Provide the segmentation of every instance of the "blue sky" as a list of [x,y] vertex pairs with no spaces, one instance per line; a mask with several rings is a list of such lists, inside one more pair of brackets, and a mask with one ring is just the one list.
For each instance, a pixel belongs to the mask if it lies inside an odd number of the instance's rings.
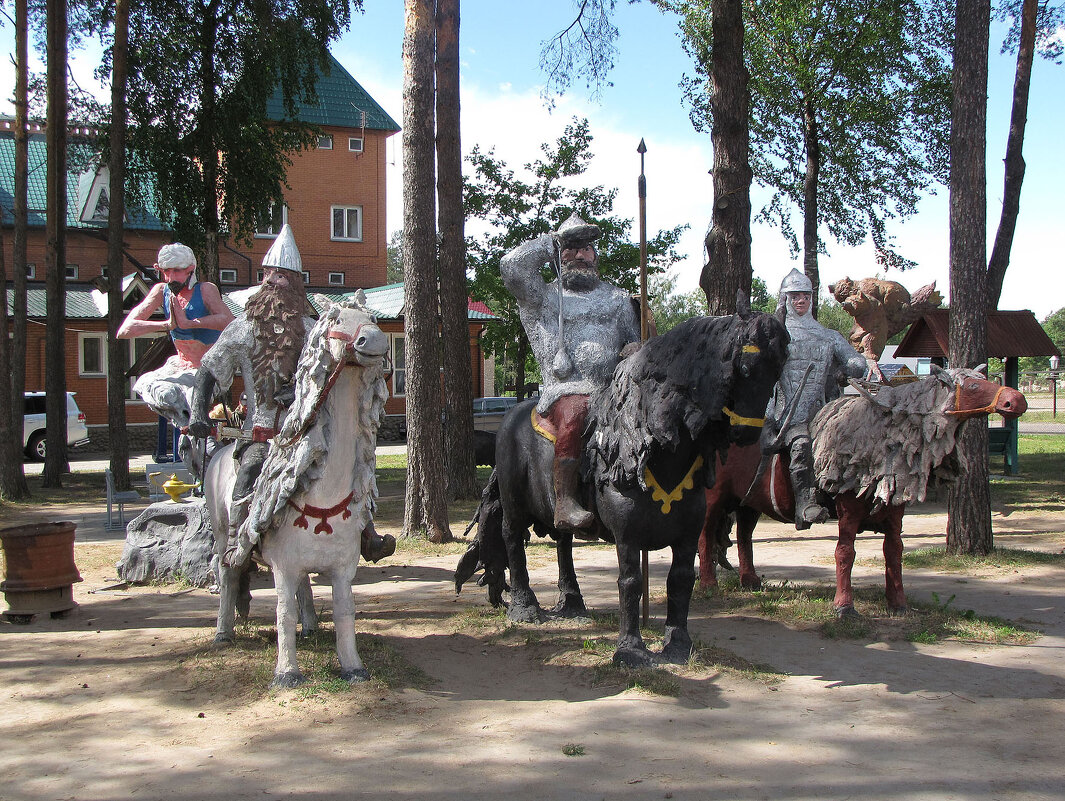
[[[695,288],[702,262],[702,239],[710,220],[712,152],[708,135],[694,132],[677,84],[693,67],[682,50],[674,20],[645,3],[618,3],[619,53],[609,86],[595,103],[582,85],[575,86],[548,111],[539,95],[544,79],[539,67],[540,45],[573,17],[574,0],[463,0],[461,29],[462,135],[464,153],[475,144],[493,148],[513,169],[538,157],[540,143],[553,140],[574,116],[589,118],[595,155],[586,183],[620,188],[615,211],[634,220],[637,214],[636,180],[639,170],[638,144],[642,136],[647,142],[648,226],[650,231],[685,223],[691,226],[680,247],[686,259],[675,268],[681,289]],[[1065,130],[1062,104],[1065,67],[1037,59],[1034,70],[1024,153],[1028,166],[1021,201],[1021,213],[1000,309],[1031,308],[1040,319],[1065,305],[1065,260],[1057,244],[1063,229],[1060,195],[1063,173],[1059,138]],[[395,119],[401,122],[403,8],[400,0],[366,0],[367,12],[353,15],[351,28],[333,48],[333,53]],[[890,227],[902,254],[920,263],[916,270],[885,275],[912,290],[933,280],[946,298],[949,294],[947,190],[923,200],[916,216]],[[1002,192],[1002,161],[1008,127],[1015,57],[997,55],[1002,32],[997,26],[992,31],[988,119],[988,244],[997,228]],[[786,273],[801,262],[790,258],[785,240],[776,230],[760,224],[753,229],[753,269],[774,291]],[[855,279],[876,274],[871,245],[851,249],[829,240],[819,265],[823,284],[847,275]],[[389,199],[388,230],[402,228],[401,134],[391,139],[387,172]],[[88,53],[78,79],[87,88],[93,59]],[[3,85],[13,85],[6,57],[0,61]],[[756,188],[752,199],[756,212],[770,195]],[[5,52],[12,50],[10,27],[1,30]]]

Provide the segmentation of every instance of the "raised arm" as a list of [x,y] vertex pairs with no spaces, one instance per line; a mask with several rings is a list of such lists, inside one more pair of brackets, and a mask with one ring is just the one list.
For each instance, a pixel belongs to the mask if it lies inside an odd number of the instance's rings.
[[500,264],[501,274],[506,287],[520,304],[540,305],[545,293],[545,283],[541,275],[541,270],[545,264],[550,263],[557,267],[558,259],[554,239],[550,234],[543,234],[535,239],[518,246],[503,257]]
[[171,318],[155,321],[149,319],[152,314],[163,305],[163,298],[164,284],[158,283],[153,285],[145,299],[132,310],[118,329],[117,336],[121,339],[129,339],[144,335],[170,331],[172,327]]

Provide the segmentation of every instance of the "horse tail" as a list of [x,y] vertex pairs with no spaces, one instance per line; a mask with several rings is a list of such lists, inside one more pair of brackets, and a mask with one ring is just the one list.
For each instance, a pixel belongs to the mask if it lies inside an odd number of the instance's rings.
[[488,587],[489,600],[496,608],[502,604],[502,592],[509,589],[505,580],[505,571],[508,565],[505,544],[502,533],[502,507],[497,474],[494,469],[482,494],[481,501],[467,529],[466,534],[476,525],[477,533],[474,540],[460,560],[454,575],[456,593],[461,592],[462,585],[479,570],[484,570],[484,574],[477,584]]

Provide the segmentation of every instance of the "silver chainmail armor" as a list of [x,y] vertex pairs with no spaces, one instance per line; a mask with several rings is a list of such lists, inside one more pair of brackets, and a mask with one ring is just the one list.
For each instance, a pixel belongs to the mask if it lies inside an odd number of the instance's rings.
[[[234,377],[239,372],[244,379],[246,400],[248,411],[244,425],[245,430],[250,430],[255,426],[267,428],[279,428],[284,418],[283,413],[278,419],[278,405],[274,402],[257,403],[256,394],[252,389],[256,383],[251,358],[255,343],[253,323],[242,313],[226,327],[215,344],[202,359],[201,367],[208,370],[223,388],[230,388]],[[314,326],[314,319],[305,316],[303,321],[307,332]]]
[[[619,353],[627,343],[640,341],[640,326],[629,294],[612,284],[601,282],[589,292],[564,291],[559,278],[545,284],[540,271],[546,263],[557,264],[558,260],[553,237],[545,234],[514,249],[501,260],[501,272],[505,285],[517,300],[521,320],[542,372],[544,389],[536,409],[544,415],[556,400],[566,395],[591,394],[608,383],[619,360]],[[562,337],[559,331],[561,291]],[[564,349],[564,356],[560,356],[560,347]]]
[[[826,328],[816,321],[810,312],[801,316],[796,315],[789,304],[785,321],[791,340],[788,349],[788,358],[767,410],[767,417],[775,421],[780,420],[786,407],[798,389],[807,366],[812,363],[813,368],[800,397],[788,430],[789,434],[807,433],[809,422],[817,412],[831,397],[837,371],[841,369],[849,377],[861,378],[867,371],[867,362],[838,331]],[[786,436],[786,441],[790,441],[793,436]]]

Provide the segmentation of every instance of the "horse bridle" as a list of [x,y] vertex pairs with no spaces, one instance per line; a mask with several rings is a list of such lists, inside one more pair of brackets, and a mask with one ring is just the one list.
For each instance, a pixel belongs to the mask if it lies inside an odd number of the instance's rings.
[[[730,425],[737,426],[745,426],[759,428],[764,427],[765,421],[765,417],[744,417],[731,410],[726,406],[722,406],[722,413],[728,418]],[[752,344],[743,345],[742,353],[760,353],[761,349],[757,346]]]
[[993,399],[987,406],[976,409],[960,409],[960,400],[963,380],[955,385],[955,410],[944,411],[946,415],[955,415],[978,416],[984,414],[990,414],[995,411],[1000,397],[1007,387],[1003,385],[1000,386]]

